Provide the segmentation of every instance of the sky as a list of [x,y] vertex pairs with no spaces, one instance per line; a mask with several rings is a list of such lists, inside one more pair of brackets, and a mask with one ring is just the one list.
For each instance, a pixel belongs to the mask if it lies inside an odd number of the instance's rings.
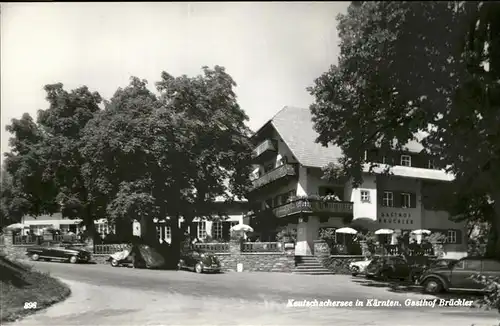
[[9,134],[4,130],[13,118],[20,118],[25,111],[36,117],[37,110],[48,108],[43,89],[43,85],[60,82],[69,90],[85,85],[91,90],[99,92],[103,98],[109,99],[119,87],[126,87],[132,75],[148,80],[151,90],[163,70],[177,77],[183,74],[191,76],[200,75],[202,66],[222,65],[238,84],[235,90],[240,105],[249,115],[249,127],[255,131],[286,105],[308,107],[313,101],[305,89],[335,62],[339,54],[336,16],[347,11],[348,2],[271,2],[233,3],[229,2],[199,3],[180,2],[174,3],[60,3],[1,3],[0,25],[1,55],[1,153],[8,151]]

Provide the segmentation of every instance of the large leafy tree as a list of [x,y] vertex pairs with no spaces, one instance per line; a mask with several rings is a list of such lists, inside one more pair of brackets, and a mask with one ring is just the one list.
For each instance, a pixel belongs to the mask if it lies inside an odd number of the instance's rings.
[[[338,17],[341,52],[338,63],[318,78],[309,90],[316,100],[311,107],[316,130],[319,134],[318,141],[324,145],[333,144],[340,146],[345,153],[344,168],[357,184],[361,181],[364,151],[378,145],[382,152],[392,149],[400,149],[409,141],[420,135],[425,152],[436,157],[438,165],[457,176],[453,185],[454,197],[466,212],[462,216],[470,216],[470,212],[486,211],[496,235],[492,252],[500,256],[500,170],[500,84],[500,4],[496,2],[367,2],[361,1],[350,4],[347,14]],[[437,195],[436,200],[445,200]]]
[[85,160],[80,154],[83,131],[86,125],[99,110],[101,98],[97,93],[90,92],[87,87],[78,88],[69,92],[64,90],[63,85],[59,83],[45,86],[49,108],[45,110],[39,110],[36,123],[27,113],[20,120],[14,119],[6,129],[13,135],[10,140],[11,151],[6,154],[5,164],[16,194],[16,202],[23,200],[19,214],[29,214],[35,216],[43,214],[51,214],[62,211],[63,215],[72,218],[82,218],[89,233],[95,235],[94,219],[103,217],[102,212],[98,211],[96,205],[90,199],[82,172],[82,167]]
[[106,204],[107,210],[112,219],[128,220],[138,218],[141,222],[143,236],[149,239],[156,237],[152,218],[170,217],[172,231],[172,244],[180,245],[182,230],[177,227],[181,216],[184,220],[184,228],[196,217],[211,218],[219,213],[214,201],[217,196],[224,196],[228,190],[235,195],[243,196],[249,171],[248,163],[251,152],[248,129],[245,124],[247,117],[237,104],[233,88],[236,84],[223,68],[217,66],[213,69],[203,68],[203,75],[192,77],[174,77],[164,72],[157,86],[159,97],[148,90],[146,81],[134,77],[128,87],[118,90],[102,112],[88,125],[84,136],[85,144],[81,153],[89,160],[85,169],[88,180],[92,180],[92,176],[99,176],[99,182],[92,182],[92,193],[95,198],[111,198]]

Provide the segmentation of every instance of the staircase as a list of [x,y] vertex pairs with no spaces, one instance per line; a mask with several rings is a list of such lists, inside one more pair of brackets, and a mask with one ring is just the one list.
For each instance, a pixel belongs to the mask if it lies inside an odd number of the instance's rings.
[[295,268],[293,274],[321,275],[334,275],[334,273],[323,267],[323,265],[318,261],[316,257],[312,256],[295,256]]

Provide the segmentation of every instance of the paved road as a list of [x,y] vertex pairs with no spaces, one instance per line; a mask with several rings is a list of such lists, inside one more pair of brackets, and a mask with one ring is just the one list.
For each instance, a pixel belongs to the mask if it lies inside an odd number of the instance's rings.
[[[402,326],[435,325],[438,319],[439,325],[490,326],[498,323],[497,314],[469,308],[432,307],[405,307],[405,299],[415,302],[432,297],[416,293],[403,293],[391,292],[385,287],[365,286],[354,281],[348,276],[314,276],[272,273],[235,273],[199,275],[189,272],[142,270],[126,268],[115,268],[105,265],[75,265],[60,263],[36,262],[34,267],[63,279],[72,286],[74,295],[67,301],[23,321],[19,325],[160,325],[208,325],[319,325],[335,323],[339,325],[393,325]],[[360,301],[366,303],[368,299],[389,300],[400,303],[402,307],[362,307],[292,308],[286,306],[290,299],[299,301],[303,300]]]

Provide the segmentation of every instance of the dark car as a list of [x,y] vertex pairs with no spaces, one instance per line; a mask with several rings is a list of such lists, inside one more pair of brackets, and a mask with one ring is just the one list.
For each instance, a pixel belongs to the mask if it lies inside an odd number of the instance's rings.
[[408,279],[410,276],[411,268],[407,261],[404,257],[396,256],[378,256],[380,257],[375,257],[367,267],[365,273],[367,278],[386,279]]
[[420,279],[419,283],[423,286],[425,292],[432,293],[436,293],[444,291],[476,291],[480,292],[484,289],[484,285],[473,280],[472,276],[479,273],[487,277],[500,277],[500,261],[492,259],[467,257],[446,265],[433,267],[424,272]]
[[210,272],[215,272],[217,273],[221,271],[221,266],[220,262],[218,258],[212,254],[198,250],[189,250],[182,253],[179,261],[178,268],[181,269],[187,269],[197,272],[195,273]]
[[[410,268],[411,266],[410,274],[410,278],[412,282],[418,284],[420,278],[425,271],[432,268],[443,267],[449,266],[449,265],[454,262],[458,259],[449,259],[439,258],[437,259],[430,259],[415,261],[410,262]],[[418,257],[421,258],[423,257]]]
[[52,260],[63,261],[67,261],[71,263],[85,262],[89,262],[92,257],[91,253],[81,248],[76,247],[70,244],[62,244],[52,245],[48,244],[41,244],[43,245],[27,248],[26,253],[32,260],[36,261],[42,259],[48,261]]

